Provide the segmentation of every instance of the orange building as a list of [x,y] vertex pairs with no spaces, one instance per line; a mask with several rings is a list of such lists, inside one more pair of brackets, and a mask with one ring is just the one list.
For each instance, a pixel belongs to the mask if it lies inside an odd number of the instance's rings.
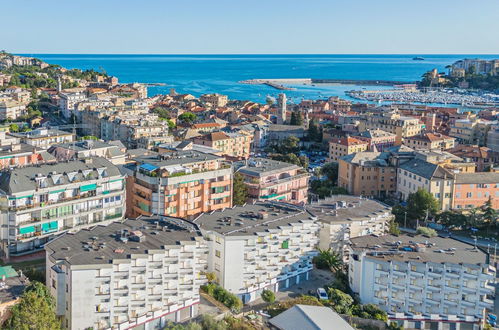
[[453,203],[452,208],[455,209],[468,209],[483,206],[490,198],[492,201],[492,207],[495,209],[499,209],[499,172],[483,172],[481,173],[461,173],[455,174],[454,183]]
[[125,165],[124,170],[128,173],[127,186],[127,217],[135,217],[142,214],[148,216],[155,214],[188,218],[192,218],[197,214],[225,208],[232,207],[232,167],[225,162],[223,157],[196,151],[190,150],[165,153],[158,155],[143,156],[135,159],[135,163]]

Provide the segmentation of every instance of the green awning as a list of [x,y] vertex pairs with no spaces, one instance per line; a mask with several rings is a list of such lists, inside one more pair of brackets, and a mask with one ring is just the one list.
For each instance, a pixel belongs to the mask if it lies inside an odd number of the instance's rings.
[[35,228],[34,226],[30,226],[28,227],[24,227],[19,229],[19,233],[22,234],[26,234],[35,232]]
[[48,192],[51,194],[55,194],[58,193],[65,192],[66,189],[62,189],[58,190]]
[[91,184],[89,185],[84,185],[80,187],[80,191],[83,192],[94,190],[98,189],[96,184]]
[[53,221],[55,222],[46,223],[42,224],[42,230],[44,233],[49,232],[56,231],[58,229],[58,225],[57,221]]
[[13,266],[2,266],[4,267],[0,267],[0,277],[1,279],[4,275],[7,278],[14,277],[18,276],[18,273],[11,267]]
[[105,195],[110,193],[110,191],[102,191],[102,195],[103,193]]
[[9,197],[9,200],[13,200],[27,198],[33,197],[33,195],[25,195],[27,196],[13,197]]

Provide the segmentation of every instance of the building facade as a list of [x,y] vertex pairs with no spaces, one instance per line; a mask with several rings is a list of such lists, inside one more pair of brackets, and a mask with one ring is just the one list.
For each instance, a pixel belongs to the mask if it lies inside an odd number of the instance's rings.
[[0,175],[0,196],[2,200],[1,221],[2,229],[0,233],[3,257],[8,259],[9,257],[32,253],[38,250],[53,237],[63,232],[84,228],[124,218],[125,194],[124,177],[115,165],[102,158],[91,158],[84,161],[73,161],[65,163],[47,164],[13,169]]
[[404,138],[403,143],[405,145],[416,150],[445,150],[449,149],[454,148],[455,144],[455,138],[444,135],[440,133],[423,133],[423,134],[410,137]]
[[495,293],[494,281],[495,277],[495,268],[490,265],[489,255],[483,251],[465,243],[450,238],[397,235],[376,236],[371,235],[351,239],[349,266],[349,282],[352,290],[360,296],[361,304],[373,303],[383,309],[389,314],[389,318],[398,321],[405,327],[418,329],[439,328],[439,323],[445,323],[446,328],[463,329],[479,329],[486,309],[493,310],[494,304],[492,297]]
[[90,328],[97,329],[156,329],[165,327],[169,321],[176,322],[183,322],[198,315],[199,295],[199,286],[205,282],[205,276],[201,274],[206,268],[206,245],[196,227],[180,219],[164,218],[142,218],[123,222],[114,222],[107,226],[96,226],[89,230],[82,230],[74,234],[66,234],[46,245],[46,284],[52,294],[56,299],[56,314],[62,318],[63,329],[81,330]]
[[195,219],[194,223],[198,225],[203,235],[208,241],[208,271],[215,273],[221,286],[240,297],[245,304],[258,298],[264,289],[276,291],[307,280],[312,269],[312,257],[316,254],[315,250],[318,242],[318,235],[319,225],[316,218],[302,208],[290,204],[274,202],[258,202],[242,207],[237,207],[202,215]]
[[232,207],[232,168],[222,157],[196,151],[195,150],[170,152],[158,155],[146,156],[136,158],[134,163],[125,166],[124,171],[128,174],[127,183],[127,188],[129,195],[127,202],[127,214],[132,217],[140,215],[150,215],[155,214],[189,218],[203,212],[209,212],[220,209]]
[[294,204],[305,204],[308,200],[308,183],[310,176],[304,169],[296,165],[264,158],[252,158],[248,160],[236,163],[236,171],[242,175],[249,191],[249,201],[252,202],[259,200],[273,200],[286,202]]
[[347,137],[343,138],[337,139],[332,139],[329,143],[329,153],[328,162],[338,162],[339,158],[347,155],[359,152],[367,151],[369,147],[369,143],[360,139],[353,137]]

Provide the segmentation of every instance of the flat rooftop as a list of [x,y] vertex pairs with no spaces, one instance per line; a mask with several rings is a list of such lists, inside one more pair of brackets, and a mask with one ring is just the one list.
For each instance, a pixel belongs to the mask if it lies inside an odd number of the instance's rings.
[[0,281],[4,283],[4,285],[0,286],[0,304],[7,303],[17,299],[23,292],[27,284],[29,283],[24,275],[22,277],[18,275],[16,271],[10,266],[4,266],[0,268],[0,277],[5,276],[5,281]]
[[[473,245],[461,242],[452,238],[434,237],[429,237],[421,235],[384,235],[382,236],[370,235],[368,236],[362,236],[350,239],[351,243],[351,248],[356,251],[366,251],[370,258],[387,261],[392,261],[406,262],[413,261],[422,262],[466,264],[487,264],[489,259],[487,253],[480,249],[475,249]],[[419,252],[415,249],[419,246]]]
[[334,196],[309,204],[305,206],[308,211],[320,219],[320,221],[332,223],[347,223],[353,221],[366,220],[387,213],[391,213],[391,207],[378,201],[357,196],[343,195],[334,195]]
[[269,159],[265,158],[251,158],[246,161],[235,162],[235,166],[239,169],[237,171],[250,176],[258,177],[265,176],[277,173],[288,170],[298,169],[299,167],[296,165],[284,162]]
[[[196,237],[201,237],[200,233],[194,225],[182,219],[167,217],[142,217],[135,219],[129,219],[123,222],[115,222],[105,226],[98,226],[88,229],[81,230],[76,233],[67,233],[47,244],[45,249],[53,260],[63,260],[73,265],[110,264],[115,259],[129,259],[131,254],[147,254],[149,250],[161,250],[166,246],[179,245],[183,242],[195,241]],[[143,237],[139,242],[138,236]]]
[[218,159],[223,160],[224,158],[219,156],[215,156],[215,155],[192,150],[186,151],[178,151],[165,153],[158,155],[150,155],[133,158],[136,162],[143,164],[149,164],[158,167],[158,168],[171,166],[174,165],[180,165],[196,163],[207,161],[216,160]]
[[201,230],[214,231],[226,236],[247,236],[267,231],[270,229],[275,229],[305,220],[312,220],[313,216],[303,208],[301,207],[285,203],[268,201],[270,202],[257,202],[253,204],[248,204],[244,206],[239,206],[209,213],[202,214],[193,221]]

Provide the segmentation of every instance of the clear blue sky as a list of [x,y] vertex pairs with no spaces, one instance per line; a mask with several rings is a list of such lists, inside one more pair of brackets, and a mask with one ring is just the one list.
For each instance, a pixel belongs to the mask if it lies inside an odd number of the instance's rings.
[[0,48],[15,53],[142,53],[176,54],[271,53],[349,53],[398,53],[421,54],[436,53],[453,54],[499,54],[499,0],[299,0],[87,0],[83,1],[51,0],[12,0],[2,2],[1,9]]

